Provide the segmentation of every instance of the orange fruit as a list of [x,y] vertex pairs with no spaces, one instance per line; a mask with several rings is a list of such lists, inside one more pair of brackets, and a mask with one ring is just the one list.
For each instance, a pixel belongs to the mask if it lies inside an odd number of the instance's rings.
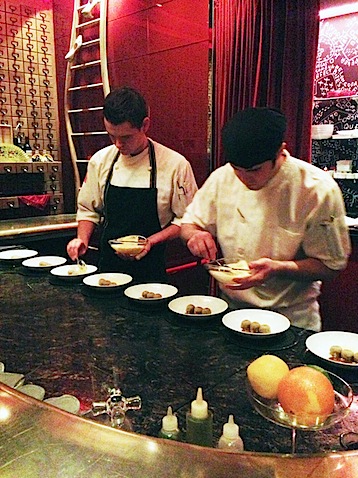
[[254,391],[262,397],[269,399],[272,399],[277,397],[278,386],[283,377],[289,372],[289,367],[282,359],[276,356],[267,354],[261,356],[252,362],[247,368],[247,377]]
[[333,386],[329,379],[320,371],[308,366],[300,366],[290,370],[288,374],[280,381],[278,388],[278,399],[284,411],[291,414],[295,415],[295,422],[299,425],[308,427],[318,425],[324,422],[328,415],[333,412],[335,399]]

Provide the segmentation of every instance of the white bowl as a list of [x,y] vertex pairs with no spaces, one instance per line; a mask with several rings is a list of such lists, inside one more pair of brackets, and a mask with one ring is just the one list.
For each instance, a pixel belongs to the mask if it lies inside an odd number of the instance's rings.
[[146,244],[147,239],[143,236],[137,235],[130,235],[126,236],[116,239],[112,239],[108,241],[111,247],[117,252],[123,255],[130,256],[134,256],[142,252]]
[[344,349],[351,349],[354,353],[358,351],[358,334],[349,332],[339,331],[326,331],[322,332],[316,333],[306,339],[306,346],[308,350],[318,357],[328,362],[333,365],[344,367],[358,367],[358,363],[354,363],[338,362],[330,359],[330,348],[335,345],[340,346]]
[[15,388],[18,390],[18,391],[34,398],[41,401],[44,399],[45,393],[45,389],[42,387],[37,385],[31,384],[26,384]]
[[7,372],[3,372],[1,373],[0,374],[0,382],[5,384],[12,388],[23,385],[25,378],[23,374]]
[[[176,298],[169,302],[168,306],[171,311],[183,317],[188,318],[202,320],[208,319],[223,313],[227,310],[228,306],[227,302],[223,299],[211,296],[201,295],[190,295]],[[210,314],[190,314],[186,313],[187,306],[191,304],[197,307],[208,308],[212,311]]]
[[212,277],[219,282],[227,285],[230,284],[235,285],[243,278],[251,276],[251,272],[246,261],[244,259],[224,258],[220,259],[214,260],[204,264],[205,269],[209,272]]
[[25,267],[35,270],[48,270],[54,267],[59,266],[65,263],[66,259],[62,257],[58,256],[35,256],[37,257],[30,258],[23,261],[22,264]]
[[[282,333],[289,329],[290,325],[289,319],[281,314],[272,311],[260,309],[242,309],[238,310],[235,310],[225,314],[222,320],[223,325],[229,329],[245,337],[257,339],[269,338]],[[265,324],[270,327],[270,333],[263,333],[247,332],[242,330],[241,324],[244,320],[248,320],[251,322],[257,322],[261,325]]]
[[334,130],[334,125],[332,124],[322,124],[320,125],[312,125],[311,129],[311,133],[312,139],[316,139],[318,140],[331,138]]
[[9,261],[17,261],[36,256],[38,253],[37,251],[29,249],[8,249],[10,250],[1,251],[0,254],[0,260]]
[[45,402],[54,406],[58,408],[66,411],[73,414],[77,414],[79,412],[80,408],[80,402],[75,396],[67,394],[57,397],[52,397],[44,400],[44,403]]
[[[124,291],[124,295],[128,297],[131,300],[145,304],[151,304],[161,302],[169,299],[177,294],[178,290],[175,286],[167,284],[157,283],[147,283],[130,286]],[[147,298],[142,295],[144,291],[152,292],[156,294],[159,294],[163,297],[159,297]]]
[[75,265],[63,265],[58,267],[51,269],[50,273],[54,276],[62,279],[75,280],[85,276],[93,273],[97,271],[97,267],[93,265],[86,265],[86,270],[82,270]]
[[[98,273],[100,274],[95,274],[87,276],[83,279],[83,283],[88,286],[96,289],[107,290],[111,290],[123,287],[132,281],[132,276],[122,273]],[[100,284],[101,279],[112,282],[109,284]]]

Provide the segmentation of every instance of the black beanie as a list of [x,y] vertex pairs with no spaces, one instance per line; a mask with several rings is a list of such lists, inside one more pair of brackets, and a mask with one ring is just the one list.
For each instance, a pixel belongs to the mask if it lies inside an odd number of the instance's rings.
[[232,119],[228,121],[222,130],[222,142],[226,161],[243,168],[251,168],[266,161],[275,159],[278,151],[283,141],[286,128],[286,118],[279,110],[261,107],[263,108],[248,108],[235,114]]

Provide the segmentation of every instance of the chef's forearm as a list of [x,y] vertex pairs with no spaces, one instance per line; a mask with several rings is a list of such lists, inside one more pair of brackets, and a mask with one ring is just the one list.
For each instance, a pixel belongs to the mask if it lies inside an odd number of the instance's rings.
[[330,269],[319,260],[314,258],[307,258],[307,259],[292,261],[275,261],[275,275],[285,278],[291,278],[295,280],[305,280],[309,281],[320,280],[330,280],[336,277],[340,271]]
[[170,225],[158,232],[154,234],[149,237],[148,238],[152,245],[152,246],[165,242],[170,241],[180,236],[180,227],[176,225],[172,224],[170,224]]
[[77,237],[82,240],[84,244],[88,247],[89,242],[94,230],[96,226],[96,224],[90,221],[84,220],[80,220],[78,223]]

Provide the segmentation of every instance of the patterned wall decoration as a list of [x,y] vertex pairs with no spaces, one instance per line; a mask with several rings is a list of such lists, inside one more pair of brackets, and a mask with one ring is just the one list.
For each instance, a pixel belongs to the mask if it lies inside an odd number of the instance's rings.
[[315,93],[313,124],[322,124],[329,123],[335,125],[335,131],[345,129],[354,129],[358,122],[358,14],[351,14],[321,21],[317,57],[314,89]]
[[23,139],[28,135],[32,149],[47,150],[57,159],[58,151],[58,129],[57,96],[54,54],[54,43],[52,9],[39,9],[42,2],[34,2],[27,4],[5,0],[0,0],[0,48],[1,52],[0,69],[0,124],[11,124],[14,131]]
[[[352,130],[358,127],[358,14],[350,14],[321,21],[317,57],[314,89],[315,97],[313,108],[313,124],[334,124],[334,134],[341,130]],[[319,167],[331,170],[336,168],[337,160],[352,160],[352,172],[358,171],[358,138],[344,139],[333,139],[312,140],[312,163]],[[347,212],[355,217],[358,213],[358,179],[336,179],[343,193]]]

